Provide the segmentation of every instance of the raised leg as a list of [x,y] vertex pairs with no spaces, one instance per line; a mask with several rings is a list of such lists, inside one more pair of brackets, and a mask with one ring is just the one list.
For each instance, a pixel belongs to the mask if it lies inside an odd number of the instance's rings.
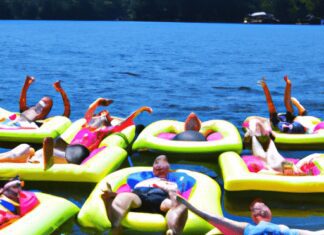
[[0,154],[0,162],[7,162],[26,163],[27,161],[27,159],[35,154],[35,150],[32,148],[27,144],[20,144],[20,145],[11,150],[7,152],[3,153]]
[[167,214],[166,217],[167,222],[168,226],[167,235],[172,235],[181,234],[185,225],[188,215],[188,211],[185,205],[181,204],[178,204],[170,209]]
[[291,81],[289,80],[287,75],[283,77],[285,78],[284,79],[286,83],[285,91],[284,96],[284,102],[287,112],[291,113],[292,115],[294,112],[291,99]]
[[256,136],[252,136],[252,154],[255,156],[257,156],[265,160],[266,160],[267,155],[262,146],[258,140]]
[[43,144],[43,158],[44,170],[48,169],[49,168],[53,165],[54,161],[53,160],[54,142],[53,138],[49,137],[45,138],[44,137]]
[[139,197],[135,194],[133,193],[128,193],[128,192],[117,194],[111,190],[111,186],[107,183],[107,189],[103,191],[101,197],[105,205],[106,211],[108,218],[110,221],[113,228],[121,227],[120,226],[120,224],[122,220],[125,216],[128,211],[132,208],[137,208],[141,206],[141,201]]
[[257,83],[260,84],[263,89],[266,99],[266,101],[267,103],[270,116],[271,117],[276,114],[277,114],[277,112],[271,95],[268,87],[266,83],[265,78],[262,79],[262,80]]
[[304,106],[300,104],[300,103],[295,97],[291,97],[291,101],[294,106],[296,106],[296,107],[298,110],[298,114],[299,116],[303,116],[307,115],[307,111],[304,107]]

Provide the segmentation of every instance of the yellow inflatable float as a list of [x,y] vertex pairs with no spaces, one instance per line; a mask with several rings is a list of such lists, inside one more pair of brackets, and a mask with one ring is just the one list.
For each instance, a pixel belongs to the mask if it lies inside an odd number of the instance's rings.
[[[94,228],[102,231],[111,227],[111,226],[106,213],[104,204],[101,198],[102,190],[106,188],[107,181],[111,185],[113,190],[116,191],[129,183],[128,177],[135,174],[137,176],[148,172],[152,172],[152,167],[134,167],[122,169],[111,174],[104,178],[95,188],[81,209],[78,215],[78,221],[82,226]],[[188,201],[200,208],[214,214],[222,215],[220,202],[221,192],[217,183],[207,176],[196,172],[185,170],[176,170],[180,174],[186,174],[194,179],[194,184],[186,184],[187,193],[189,192]],[[151,232],[161,232],[166,231],[167,225],[164,216],[160,214],[135,212],[128,212],[127,216],[123,219],[122,224],[125,227],[133,230]],[[193,213],[189,212],[188,218],[184,230],[184,234],[203,234],[213,229],[213,226]],[[220,234],[214,230],[215,234]]]
[[[161,120],[151,124],[144,129],[133,144],[133,150],[148,150],[169,153],[180,153],[209,154],[220,153],[226,151],[235,151],[240,153],[242,149],[242,141],[239,133],[236,127],[232,124],[223,120],[212,120],[201,123],[200,133],[204,136],[207,136],[206,141],[195,141],[173,140],[172,138],[178,134],[184,132],[184,122],[172,120]],[[201,154],[198,160],[201,160]],[[210,160],[210,157],[206,158]]]
[[55,138],[62,134],[71,124],[71,122],[69,118],[62,116],[54,116],[38,122],[41,126],[25,127],[19,127],[7,125],[10,121],[8,122],[9,117],[12,113],[0,107],[0,119],[0,142],[4,143],[8,143],[12,142],[17,143],[36,143],[40,144],[45,137],[50,137]]
[[[278,149],[289,150],[324,150],[324,123],[318,118],[310,116],[298,116],[297,118],[299,123],[301,123],[304,127],[308,127],[310,133],[301,134],[285,133],[281,132],[275,128],[273,130],[275,138],[274,141]],[[246,119],[243,123],[243,129],[245,132],[248,125],[250,119],[256,118],[262,120],[268,121],[267,118],[255,116],[251,116]],[[247,146],[251,145],[249,141],[245,143]]]
[[219,163],[222,172],[225,190],[232,191],[252,190],[271,191],[283,192],[304,193],[309,193],[324,192],[324,155],[314,160],[314,163],[320,171],[319,175],[294,176],[276,175],[250,172],[247,165],[241,157],[241,156],[234,152],[227,152],[219,155]]
[[[0,163],[0,179],[8,179],[17,175],[19,175],[23,180],[58,181],[91,182],[97,182],[107,174],[118,168],[127,157],[127,153],[125,149],[135,136],[135,125],[131,125],[120,132],[123,134],[118,133],[112,134],[105,138],[100,144],[98,149],[92,152],[91,158],[79,165],[73,164],[55,164],[45,171],[43,168],[43,164],[33,163]],[[72,124],[60,137],[69,144],[80,129],[81,130],[82,126],[85,122],[85,119],[80,119]],[[121,122],[121,118],[114,118],[111,125],[116,125]]]
[[65,199],[47,194],[36,192],[35,195],[39,201],[39,205],[38,205],[28,213],[11,224],[5,227],[0,230],[0,235],[24,235],[28,234],[39,235],[51,234],[60,226],[66,221],[73,216],[79,211],[79,208],[71,202]]

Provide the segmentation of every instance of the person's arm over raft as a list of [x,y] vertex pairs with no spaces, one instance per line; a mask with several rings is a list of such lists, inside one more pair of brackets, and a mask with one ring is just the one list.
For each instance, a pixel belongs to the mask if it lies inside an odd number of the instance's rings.
[[114,100],[110,100],[105,98],[99,98],[96,100],[91,104],[90,104],[88,109],[86,113],[85,114],[84,118],[86,119],[86,124],[88,124],[90,122],[94,115],[94,113],[98,106],[107,106],[114,102],[112,101]]

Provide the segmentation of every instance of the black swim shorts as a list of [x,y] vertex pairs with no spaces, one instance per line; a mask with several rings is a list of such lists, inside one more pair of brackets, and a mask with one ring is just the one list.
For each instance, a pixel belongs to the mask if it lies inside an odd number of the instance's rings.
[[142,203],[141,207],[131,210],[134,211],[140,212],[159,213],[163,214],[165,213],[160,210],[160,206],[163,200],[165,200],[169,196],[167,192],[159,188],[151,187],[141,187],[134,189],[132,192],[139,196],[139,199],[140,197]]

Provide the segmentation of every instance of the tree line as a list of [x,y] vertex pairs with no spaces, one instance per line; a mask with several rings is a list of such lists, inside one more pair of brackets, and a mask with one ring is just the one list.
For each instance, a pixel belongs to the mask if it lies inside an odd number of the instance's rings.
[[149,21],[171,21],[194,22],[242,22],[243,18],[249,13],[260,11],[271,13],[283,23],[295,23],[299,21],[309,14],[324,18],[324,0],[225,0],[127,0],[0,0],[0,19],[22,19],[65,20],[114,20]]

